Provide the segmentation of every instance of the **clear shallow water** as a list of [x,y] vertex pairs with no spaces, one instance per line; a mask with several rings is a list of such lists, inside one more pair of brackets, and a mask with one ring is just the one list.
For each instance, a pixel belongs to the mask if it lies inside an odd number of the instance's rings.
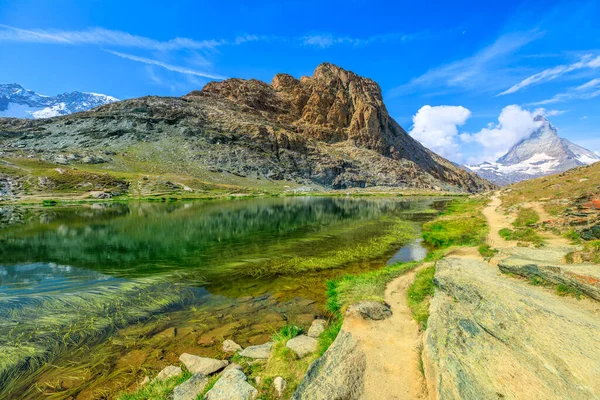
[[[404,227],[418,233],[422,222],[432,216],[427,210],[443,207],[444,199],[423,198],[309,198],[303,197],[159,204],[153,203],[110,204],[65,208],[24,209],[2,209],[0,214],[12,216],[0,232],[0,397],[8,390],[35,398],[32,383],[46,388],[46,395],[57,398],[75,394],[82,398],[93,398],[115,382],[115,374],[122,378],[121,389],[136,381],[134,368],[159,369],[185,351],[214,356],[222,337],[232,338],[244,345],[262,343],[278,328],[290,322],[306,326],[317,315],[323,315],[325,281],[347,273],[356,273],[384,266],[387,260],[406,261],[423,257],[426,253],[418,241],[408,244],[388,242],[384,248],[372,244],[406,220]],[[81,352],[91,346],[107,356],[100,365],[92,359],[82,361]],[[56,367],[23,361],[52,359]],[[18,383],[11,379],[17,369],[23,373]],[[372,254],[357,254],[357,249],[374,250]],[[336,267],[318,271],[321,266]],[[342,262],[346,256],[353,262]],[[64,376],[76,377],[65,381]]]

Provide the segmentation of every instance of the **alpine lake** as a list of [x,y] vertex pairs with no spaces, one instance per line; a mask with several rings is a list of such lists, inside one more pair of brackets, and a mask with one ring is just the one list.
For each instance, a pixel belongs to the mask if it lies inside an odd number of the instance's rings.
[[420,227],[444,208],[449,198],[433,197],[312,197],[306,196],[202,201],[103,203],[48,207],[0,206],[0,398],[89,399],[106,398],[135,386],[142,376],[176,362],[182,352],[211,357],[223,356],[221,345],[226,338],[245,346],[267,342],[277,330],[289,323],[308,328],[315,316],[327,318],[325,293],[327,280],[384,267],[390,263],[423,259],[427,252],[420,242]]

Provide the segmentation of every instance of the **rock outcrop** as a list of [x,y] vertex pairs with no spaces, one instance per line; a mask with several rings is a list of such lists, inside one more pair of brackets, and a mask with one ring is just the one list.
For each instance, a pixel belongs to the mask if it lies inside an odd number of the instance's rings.
[[248,384],[246,375],[241,371],[237,369],[230,369],[232,370],[225,371],[211,389],[207,393],[205,397],[206,400],[252,400],[256,399],[258,392],[255,388]]
[[430,399],[583,399],[596,398],[600,390],[600,318],[591,300],[563,299],[546,289],[533,286],[521,280],[504,275],[486,263],[474,259],[447,258],[438,262],[434,281],[438,288],[431,304],[431,312],[425,337],[423,356]]
[[200,91],[195,91],[182,98],[147,97],[122,101],[97,108],[91,111],[45,120],[1,119],[0,124],[0,156],[35,157],[48,161],[61,159],[70,164],[102,160],[104,168],[120,168],[147,163],[158,169],[204,175],[214,173],[249,179],[281,180],[321,185],[330,188],[370,187],[374,186],[473,192],[490,189],[492,185],[435,154],[410,137],[389,115],[376,82],[326,62],[318,66],[312,76],[298,79],[286,74],[276,74],[271,84],[255,80],[232,79],[209,83]]
[[366,365],[365,354],[361,351],[357,342],[348,332],[341,330],[336,339],[323,356],[312,363],[304,378],[292,396],[292,400],[302,400],[306,399],[317,400],[350,400],[359,399],[363,390],[364,380],[364,373]]

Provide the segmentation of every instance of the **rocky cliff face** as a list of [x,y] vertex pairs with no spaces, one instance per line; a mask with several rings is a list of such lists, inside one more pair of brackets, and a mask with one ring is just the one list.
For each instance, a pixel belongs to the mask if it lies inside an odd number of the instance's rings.
[[[170,172],[208,171],[248,178],[316,184],[331,188],[370,187],[377,186],[474,192],[492,188],[488,182],[436,155],[411,138],[388,114],[377,83],[331,64],[320,64],[311,77],[296,78],[285,74],[276,75],[271,84],[255,80],[230,79],[212,83],[181,98],[148,97],[123,101],[97,108],[90,112],[43,121],[3,120],[0,124],[0,135],[6,154],[26,154],[52,161],[57,159],[75,163],[84,158],[108,162],[146,162]],[[114,153],[120,156],[105,156]]]

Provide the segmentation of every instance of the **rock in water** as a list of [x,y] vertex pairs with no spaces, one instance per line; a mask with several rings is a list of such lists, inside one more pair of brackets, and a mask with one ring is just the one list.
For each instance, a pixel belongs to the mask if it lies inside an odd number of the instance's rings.
[[287,341],[286,347],[290,349],[300,358],[302,358],[316,351],[318,343],[317,339],[304,335],[299,335]]
[[453,258],[438,261],[435,282],[438,286],[430,308],[431,314],[425,336],[423,356],[429,395],[438,399],[584,399],[597,398],[600,391],[600,319],[594,306],[586,300],[565,299],[546,289],[533,286],[519,279],[503,275],[483,261]]
[[155,380],[160,381],[164,381],[177,376],[181,375],[183,372],[181,368],[176,366],[168,366],[159,372],[155,378]]
[[239,344],[238,344],[232,340],[226,339],[223,343],[222,348],[224,352],[229,353],[233,353],[244,350],[243,349]]
[[276,377],[273,381],[273,386],[278,396],[278,397],[282,397],[284,393],[287,386],[287,383],[285,379],[281,377]]
[[352,400],[359,399],[363,391],[366,362],[365,354],[360,349],[356,341],[351,334],[342,329],[333,343],[323,356],[311,364],[304,378],[293,395],[291,400],[328,400],[337,399]]
[[200,373],[195,374],[185,382],[175,387],[173,391],[173,400],[195,400],[203,392],[205,388],[208,383],[208,378],[204,375]]
[[273,342],[268,342],[261,345],[250,346],[245,349],[239,353],[241,356],[256,359],[266,359],[270,356],[273,346]]
[[218,371],[224,368],[228,365],[228,361],[219,360],[210,358],[206,358],[192,355],[187,353],[183,353],[179,358],[180,360],[192,374],[196,374],[200,373],[205,375],[209,375]]
[[325,331],[327,325],[327,321],[323,319],[316,319],[312,322],[311,326],[308,331],[307,335],[310,337],[314,338],[318,338],[321,334],[321,333]]
[[247,383],[247,378],[244,373],[236,369],[232,369],[223,373],[221,377],[206,395],[205,400],[251,400],[256,399],[258,393],[256,389]]
[[353,314],[362,317],[363,319],[378,320],[382,320],[388,318],[392,315],[389,305],[382,303],[374,301],[363,301],[350,307],[347,312],[349,314]]

